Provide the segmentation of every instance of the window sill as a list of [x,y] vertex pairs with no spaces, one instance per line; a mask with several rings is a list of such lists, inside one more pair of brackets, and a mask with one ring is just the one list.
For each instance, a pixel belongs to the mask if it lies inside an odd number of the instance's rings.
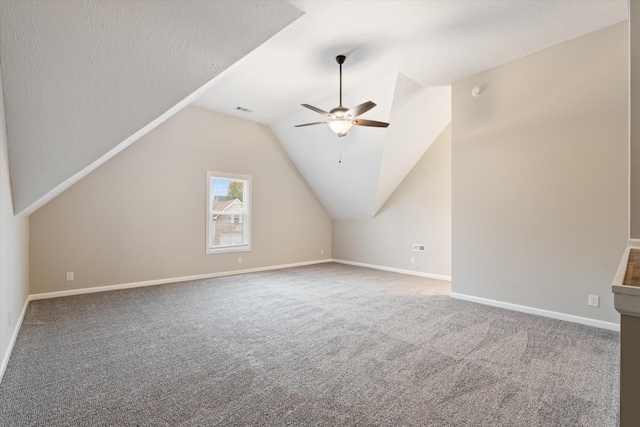
[[251,245],[239,245],[237,246],[229,246],[214,248],[206,248],[206,255],[226,253],[241,252],[251,251]]

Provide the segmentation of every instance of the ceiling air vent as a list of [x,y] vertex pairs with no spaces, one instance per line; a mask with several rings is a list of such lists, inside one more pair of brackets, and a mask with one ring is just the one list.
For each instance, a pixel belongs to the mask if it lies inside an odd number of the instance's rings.
[[243,107],[237,106],[235,109],[242,112],[246,113],[250,113],[253,111],[251,110]]

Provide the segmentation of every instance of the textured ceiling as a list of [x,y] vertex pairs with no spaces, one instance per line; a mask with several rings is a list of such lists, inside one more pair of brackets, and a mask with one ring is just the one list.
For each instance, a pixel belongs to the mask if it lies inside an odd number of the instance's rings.
[[[491,1],[232,1],[22,1],[0,1],[0,55],[5,98],[12,186],[16,212],[29,214],[202,93],[197,105],[270,125],[311,187],[333,217],[371,217],[431,142],[446,116],[447,102],[442,101],[440,86],[626,19],[628,1],[535,1],[531,0]],[[380,104],[363,117],[393,122],[389,129],[355,128],[340,143],[346,160],[338,173],[343,180],[327,179],[337,159],[339,145],[336,137],[320,127],[298,128],[294,134],[290,121],[299,116],[303,123],[318,118],[298,105],[306,102],[328,110],[337,104],[337,67],[334,57],[342,52],[348,56],[345,66],[345,106],[372,100]],[[366,182],[356,207],[345,208],[353,196],[342,183]],[[417,120],[432,125],[429,130],[402,124]],[[253,113],[238,113],[236,106],[248,107]]]
[[[397,72],[422,85],[446,85],[551,46],[625,20],[628,15],[628,0],[595,1],[591,0],[500,0],[358,1],[325,1],[303,0],[290,2],[306,14],[250,54],[195,102],[200,106],[266,124],[271,124],[298,109],[301,103],[320,103],[337,104],[337,67],[334,56],[342,53],[348,56],[344,69],[345,88],[360,85]],[[238,113],[235,106],[242,106],[252,110],[251,114]]]
[[301,12],[286,2],[266,1],[134,1],[122,0],[100,1],[21,1],[0,1],[0,54],[5,101],[12,188],[16,212],[28,214],[68,187],[180,108],[190,96],[262,43],[300,16]]
[[[369,218],[374,215],[448,122],[450,118],[450,100],[444,100],[442,86],[560,43],[625,20],[628,15],[628,0],[587,1],[509,0],[458,1],[454,0],[406,1],[323,1],[301,0],[289,2],[306,13],[246,57],[193,103],[202,107],[269,125],[307,182],[333,218]],[[348,57],[343,67],[346,106],[354,106],[371,99],[379,105],[362,117],[376,120],[391,121],[389,129],[353,128],[346,137],[338,139],[323,126],[293,128],[294,124],[323,120],[321,116],[299,106],[308,103],[328,111],[338,105],[338,68],[334,57],[343,53]],[[336,163],[341,149],[345,158],[342,164]],[[251,113],[238,112],[238,106],[250,109]],[[410,94],[402,90],[402,85],[414,89]]]
[[321,116],[301,108],[287,117],[271,125],[273,131],[296,166],[329,214],[334,219],[361,219],[372,218],[412,168],[451,120],[450,87],[421,87],[397,72],[345,92],[345,100],[360,100],[349,104],[351,106],[364,102],[371,97],[380,105],[361,116],[370,119],[391,122],[389,128],[353,127],[345,137],[337,138],[325,125],[295,128],[295,124],[318,120]]

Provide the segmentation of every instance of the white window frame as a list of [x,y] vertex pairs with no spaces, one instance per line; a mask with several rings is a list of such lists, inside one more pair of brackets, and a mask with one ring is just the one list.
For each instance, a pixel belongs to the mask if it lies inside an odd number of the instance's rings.
[[[215,171],[207,171],[206,198],[205,208],[206,212],[205,242],[206,254],[213,254],[234,252],[247,251],[251,250],[251,186],[252,177],[248,175],[235,174]],[[244,211],[242,220],[239,225],[243,225],[243,243],[238,245],[220,246],[216,247],[210,245],[212,234],[213,217],[211,209],[211,199],[212,190],[211,186],[213,178],[236,180],[241,180],[245,181],[243,189],[243,200],[242,202]]]

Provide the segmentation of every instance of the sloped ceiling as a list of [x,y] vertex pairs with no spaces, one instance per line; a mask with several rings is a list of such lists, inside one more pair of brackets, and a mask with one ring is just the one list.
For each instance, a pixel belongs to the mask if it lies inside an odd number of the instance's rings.
[[[361,117],[392,123],[388,128],[353,127],[345,137],[337,138],[326,125],[296,128],[295,124],[313,122],[323,118],[312,112],[301,108],[270,126],[288,154],[329,214],[334,219],[372,218],[436,138],[451,120],[450,87],[422,87],[399,73],[394,73],[344,93],[344,100],[355,100],[347,106],[354,106],[367,100],[370,95],[379,105]],[[322,107],[334,105],[330,102]]]
[[[50,1],[0,1],[0,59],[4,87],[13,196],[17,213],[29,214],[200,95],[197,105],[271,126],[306,180],[334,218],[372,217],[437,135],[449,104],[442,97],[450,83],[545,48],[627,19],[628,0],[591,1],[587,0],[387,1],[130,1],[126,0]],[[337,104],[337,54],[345,54],[345,105],[352,106],[371,99],[379,105],[362,117],[392,122],[388,129],[354,128],[342,141],[321,127],[291,129],[292,125],[318,119],[298,105],[305,102],[328,110]],[[237,112],[238,105],[254,111],[248,114]],[[343,164],[337,164],[342,147]]]
[[5,97],[9,155],[15,212],[29,214],[185,105],[225,70],[301,15],[298,9],[283,1],[95,1],[0,1],[0,56]]
[[[298,0],[289,2],[306,13],[249,55],[194,102],[198,106],[269,125],[307,182],[332,218],[372,218],[450,120],[450,99],[448,85],[458,80],[565,41],[625,20],[628,15],[628,0],[593,1],[577,0],[549,1],[522,0],[470,1],[442,0],[420,1],[329,1]],[[353,127],[344,138],[337,138],[324,125],[294,128],[295,124],[322,121],[322,116],[299,106],[305,102],[327,111],[338,105],[338,67],[334,59],[339,53],[348,56],[343,68],[345,94],[343,104],[349,108],[369,100],[379,105],[361,117],[391,122],[388,129]],[[253,111],[247,114],[235,109],[239,106]]]

